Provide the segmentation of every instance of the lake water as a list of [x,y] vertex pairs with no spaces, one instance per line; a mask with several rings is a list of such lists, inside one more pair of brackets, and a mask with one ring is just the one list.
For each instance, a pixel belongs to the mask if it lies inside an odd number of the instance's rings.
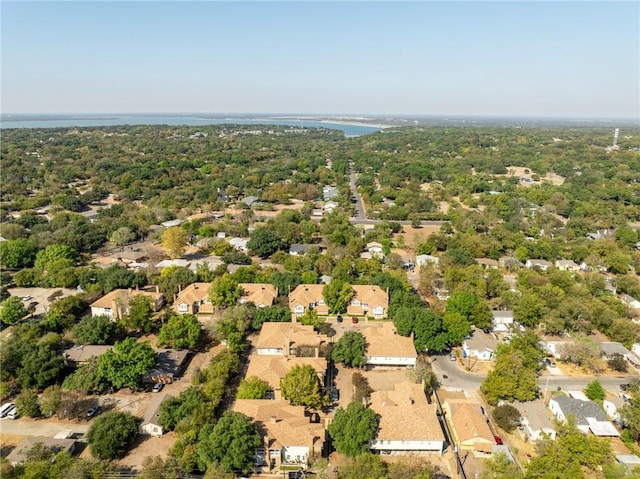
[[4,129],[17,128],[49,128],[92,127],[130,125],[157,125],[186,126],[202,126],[218,124],[263,125],[277,125],[294,127],[323,128],[341,130],[349,137],[364,135],[380,131],[378,127],[295,119],[247,118],[205,118],[194,116],[127,116],[123,115],[81,116],[69,116],[59,115],[48,118],[44,116],[15,115],[7,117],[10,119],[0,121],[0,128]]

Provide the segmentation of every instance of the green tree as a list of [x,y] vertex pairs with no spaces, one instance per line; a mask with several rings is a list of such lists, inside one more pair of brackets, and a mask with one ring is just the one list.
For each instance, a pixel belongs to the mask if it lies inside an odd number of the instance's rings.
[[267,392],[270,388],[268,383],[253,375],[252,377],[246,378],[241,381],[239,385],[236,397],[238,399],[264,399]]
[[275,305],[262,308],[258,308],[255,313],[252,323],[252,328],[255,330],[259,330],[264,322],[291,322],[291,313],[290,309],[282,306]]
[[69,265],[73,266],[78,259],[78,253],[75,249],[63,244],[54,244],[48,246],[43,250],[39,251],[36,256],[35,265],[36,268],[42,270],[49,270],[54,265],[61,260],[67,260]]
[[129,413],[123,412],[111,411],[96,417],[88,431],[87,438],[92,454],[100,459],[106,459],[111,460],[121,458],[125,455],[127,450],[135,440],[138,434],[138,428],[137,419]]
[[241,471],[248,474],[255,466],[254,458],[256,449],[263,444],[258,429],[246,415],[232,411],[226,411],[213,428],[202,430],[197,446],[198,456],[198,465],[201,470],[206,470],[210,464],[220,465],[225,472]]
[[332,359],[335,361],[340,362],[349,367],[363,367],[366,363],[366,346],[367,346],[365,337],[359,331],[348,331],[340,338],[334,346],[332,353]]
[[39,389],[43,388],[57,380],[64,367],[63,357],[59,352],[60,344],[59,337],[52,342],[44,341],[39,341],[36,347],[30,347],[29,351],[23,356],[21,364],[17,370],[17,375],[18,381],[23,388],[34,388]]
[[496,361],[494,369],[490,371],[481,386],[481,391],[485,394],[489,404],[494,405],[501,399],[509,401],[529,401],[534,400],[537,396],[537,376],[535,370],[526,367],[522,352],[514,351],[503,354],[499,354]]
[[53,385],[48,387],[44,390],[40,396],[39,401],[38,400],[41,414],[45,417],[50,417],[57,413],[61,403],[62,399],[62,391],[60,387],[61,386]]
[[136,239],[135,233],[131,231],[131,229],[123,226],[114,231],[109,238],[109,240],[114,246],[118,247],[122,247],[130,243]]
[[188,235],[186,231],[179,227],[168,227],[162,234],[162,246],[170,257],[172,259],[180,258],[185,252],[188,241]]
[[109,384],[107,379],[99,368],[100,358],[94,357],[85,364],[79,367],[65,378],[62,384],[63,388],[70,391],[76,391],[83,394],[94,393],[103,393],[107,391]]
[[508,404],[504,404],[495,408],[492,413],[492,416],[498,426],[508,432],[512,432],[515,428],[519,426],[521,414],[516,408]]
[[206,397],[203,391],[198,386],[191,386],[180,393],[177,398],[171,398],[163,402],[160,407],[160,412],[159,423],[168,430],[174,430],[177,424],[185,418],[191,415],[206,402]]
[[336,412],[333,420],[328,428],[328,432],[337,451],[351,457],[367,452],[370,442],[375,436],[378,425],[378,420],[376,414],[372,409],[366,408],[359,402],[353,402],[348,405],[346,410],[340,407]]
[[14,296],[13,295],[0,303],[0,321],[7,325],[15,324],[26,316],[27,312],[23,304],[20,299]]
[[73,328],[73,333],[76,343],[81,344],[103,345],[108,343],[114,334],[115,332],[115,324],[107,316],[101,315],[99,316],[87,316],[80,320]]
[[599,380],[595,379],[589,383],[586,387],[584,391],[586,396],[593,401],[603,401],[606,396],[606,392],[603,387]]
[[431,309],[419,308],[412,308],[415,316],[413,329],[414,335],[414,344],[418,352],[441,352],[448,348],[450,337],[448,333],[445,329],[441,318],[434,313]]
[[122,318],[120,322],[124,326],[130,331],[137,331],[145,333],[151,332],[152,324],[151,318],[153,310],[153,302],[151,298],[141,294],[131,296],[128,302],[128,314]]
[[493,455],[493,458],[484,460],[484,470],[481,476],[481,479],[524,479],[523,474],[515,463],[511,461],[505,453],[500,452]]
[[27,417],[38,417],[40,413],[38,401],[38,395],[36,391],[32,389],[23,389],[23,391],[16,397],[15,402],[15,407],[17,412],[20,416]]
[[169,347],[175,349],[186,349],[195,350],[200,344],[204,336],[204,333],[199,322],[195,316],[190,314],[184,314],[182,315],[172,315],[166,323],[161,328],[158,337],[158,345],[162,347]]
[[348,305],[355,294],[353,287],[348,282],[333,278],[331,282],[323,287],[323,297],[331,313],[336,314],[341,314],[345,313]]
[[328,398],[321,384],[320,379],[312,366],[308,365],[301,366],[296,364],[281,380],[280,384],[282,395],[285,399],[289,400],[292,405],[302,405],[309,408],[315,409],[319,409],[328,404]]
[[213,282],[209,290],[209,297],[214,305],[222,307],[229,307],[235,305],[242,293],[242,289],[239,285],[237,281],[232,275],[225,273],[223,276],[216,278]]
[[130,337],[120,342],[116,342],[113,349],[107,351],[99,358],[98,365],[98,374],[106,379],[116,388],[128,387],[134,390],[138,386],[142,377],[150,371],[156,362],[156,354],[147,342],[138,343],[135,338]]
[[[387,479],[387,464],[377,455],[366,452],[341,463],[338,467],[337,479]],[[411,479],[424,479],[420,477]]]
[[297,320],[300,324],[313,326],[317,330],[324,322],[324,318],[320,317],[315,309],[308,309],[305,313],[297,318]]
[[471,333],[471,325],[467,319],[459,311],[449,311],[444,313],[443,322],[443,326],[447,333],[448,343],[451,345],[456,345],[461,344],[466,337]]
[[252,254],[265,258],[269,257],[277,251],[286,249],[288,246],[278,235],[278,234],[269,227],[264,226],[256,228],[251,234],[249,242],[247,243],[247,247]]
[[179,462],[175,457],[171,456],[164,458],[157,456],[153,457],[147,456],[143,462],[141,474],[139,477],[142,479],[161,479],[185,477],[185,472]]
[[14,270],[26,268],[33,265],[38,251],[38,247],[35,241],[20,238],[11,240],[0,243],[0,266],[7,269]]

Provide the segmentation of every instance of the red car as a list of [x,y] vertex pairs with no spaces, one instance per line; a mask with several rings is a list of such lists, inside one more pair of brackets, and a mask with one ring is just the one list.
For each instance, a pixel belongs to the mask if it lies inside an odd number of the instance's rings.
[[497,436],[494,437],[494,438],[496,442],[497,445],[503,445],[503,441],[501,437]]
[[352,317],[352,322],[353,324],[357,324],[359,320],[358,319],[357,317]]

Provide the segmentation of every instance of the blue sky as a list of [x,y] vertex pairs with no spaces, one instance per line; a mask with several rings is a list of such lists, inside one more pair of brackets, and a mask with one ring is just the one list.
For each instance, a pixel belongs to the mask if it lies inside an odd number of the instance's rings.
[[224,2],[114,1],[55,2],[1,1],[1,73],[2,113],[184,112],[466,115],[609,118],[640,118],[640,3],[636,1],[616,2],[330,2]]

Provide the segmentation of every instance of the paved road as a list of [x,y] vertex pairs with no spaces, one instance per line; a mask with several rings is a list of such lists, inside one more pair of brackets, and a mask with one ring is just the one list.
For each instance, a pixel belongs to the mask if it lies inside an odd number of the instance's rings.
[[[434,371],[437,375],[442,386],[447,388],[474,389],[479,389],[480,385],[484,379],[486,375],[468,373],[461,368],[458,362],[450,361],[448,355],[432,357],[432,364]],[[596,377],[575,377],[552,375],[545,375],[538,378],[538,383],[541,390],[553,390],[559,387],[566,390],[578,389],[582,389]],[[630,377],[597,377],[604,388],[612,392],[618,391],[620,385],[629,382]]]

